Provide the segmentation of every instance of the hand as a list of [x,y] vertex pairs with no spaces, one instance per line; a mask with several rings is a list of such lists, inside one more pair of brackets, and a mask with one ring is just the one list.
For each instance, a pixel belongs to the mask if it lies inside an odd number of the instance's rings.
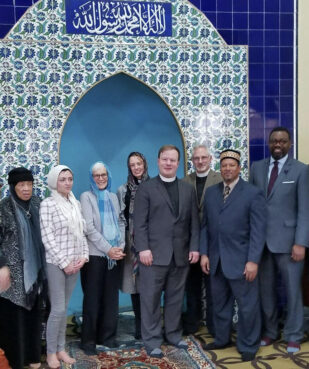
[[245,266],[244,274],[247,281],[252,282],[256,277],[258,269],[258,264],[253,262],[247,262]]
[[197,251],[192,251],[190,252],[189,253],[189,258],[190,264],[193,264],[198,262],[199,258],[199,252]]
[[77,273],[84,265],[87,260],[87,259],[83,257],[74,262],[74,273]]
[[139,256],[140,260],[141,263],[147,266],[151,266],[153,261],[153,258],[151,250],[146,250],[139,252]]
[[123,252],[122,248],[118,247],[113,247],[109,250],[108,254],[109,258],[115,260],[119,260],[123,259],[126,254],[124,253]]
[[9,267],[5,266],[1,268],[0,269],[0,293],[4,292],[10,288],[11,284],[10,274],[10,270]]
[[204,255],[201,255],[201,257],[200,264],[203,272],[208,275],[210,272],[210,265],[208,256]]
[[297,244],[293,245],[292,250],[291,258],[296,262],[301,261],[304,259],[305,255],[305,247],[300,245],[295,245]]
[[62,270],[66,273],[64,274],[71,275],[75,273],[74,270],[74,264],[75,263],[71,262]]

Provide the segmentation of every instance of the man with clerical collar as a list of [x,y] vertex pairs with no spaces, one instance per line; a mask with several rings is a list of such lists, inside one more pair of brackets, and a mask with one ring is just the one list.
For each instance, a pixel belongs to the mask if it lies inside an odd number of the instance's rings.
[[[186,334],[193,334],[197,332],[202,318],[202,306],[206,307],[206,325],[209,332],[213,333],[212,308],[212,303],[210,285],[210,278],[202,273],[199,263],[195,264],[191,264],[186,286],[186,301],[187,309],[183,316],[184,332]],[[222,181],[220,173],[213,171],[210,167],[212,161],[212,157],[206,145],[200,144],[193,147],[192,160],[195,170],[195,171],[184,178],[185,181],[193,185],[196,193],[199,212],[200,223],[202,222],[203,212],[203,203],[206,189],[213,185]],[[202,283],[204,275],[205,276],[204,280],[205,290],[202,292]],[[206,301],[205,298],[205,291],[206,293]]]
[[240,178],[240,152],[230,149],[220,152],[220,169],[223,182],[210,187],[206,192],[204,202],[204,216],[200,239],[201,266],[204,273],[212,275],[210,280],[213,302],[213,314],[215,337],[214,342],[205,345],[206,350],[220,349],[230,345],[234,298],[236,299],[238,306],[238,321],[237,340],[236,344],[243,361],[249,361],[253,360],[259,347],[261,330],[261,322],[258,283],[257,277],[258,267],[263,251],[265,240],[266,220],[265,216],[266,206],[263,192]]
[[271,157],[251,164],[250,181],[264,192],[267,204],[267,230],[266,243],[261,263],[260,274],[260,283],[263,326],[263,332],[260,346],[270,345],[280,337],[277,297],[277,278],[279,270],[284,287],[287,301],[283,333],[283,337],[287,344],[287,351],[291,353],[299,351],[301,341],[303,337],[303,308],[301,282],[304,264],[305,249],[309,246],[309,173],[308,166],[292,158],[288,153],[291,146],[290,132],[285,127],[275,127],[269,135],[269,148]]
[[176,176],[177,169],[179,165],[180,153],[178,148],[173,145],[166,145],[160,148],[158,155],[158,161],[159,175],[140,185],[135,197],[134,220],[134,246],[139,255],[139,267],[138,286],[141,302],[141,316],[142,320],[141,333],[148,355],[152,357],[163,357],[163,353],[160,347],[163,341],[160,301],[162,292],[164,291],[164,338],[170,344],[183,349],[187,349],[187,344],[182,338],[182,333],[180,321],[186,281],[190,263],[196,263],[199,259],[199,223],[196,196],[191,185],[183,181],[179,181]]

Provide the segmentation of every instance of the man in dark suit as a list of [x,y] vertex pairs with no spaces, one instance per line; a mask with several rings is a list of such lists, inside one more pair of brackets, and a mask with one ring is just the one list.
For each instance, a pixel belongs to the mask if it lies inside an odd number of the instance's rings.
[[265,215],[266,207],[262,191],[239,178],[240,170],[240,152],[233,150],[224,150],[220,156],[220,166],[223,182],[211,187],[206,191],[204,203],[204,218],[200,242],[201,264],[202,269],[206,274],[211,273],[211,286],[213,301],[213,309],[215,336],[214,342],[205,346],[205,350],[220,349],[229,346],[232,321],[234,297],[238,305],[238,316],[237,347],[242,356],[242,361],[249,361],[253,360],[258,349],[260,340],[261,324],[257,272],[265,241],[266,221]]
[[281,275],[287,298],[286,318],[285,318],[283,334],[286,342],[288,352],[297,352],[300,348],[300,342],[303,337],[303,310],[301,284],[304,262],[305,248],[309,246],[309,181],[308,166],[294,159],[288,155],[291,144],[290,132],[282,127],[275,127],[270,134],[269,139],[270,158],[253,163],[251,168],[250,181],[262,190],[267,202],[267,226],[266,245],[262,259],[259,277],[260,283],[263,324],[262,347],[272,344],[279,336],[277,300],[276,292],[278,269]]
[[176,176],[180,155],[178,148],[172,145],[165,145],[159,150],[158,159],[159,175],[152,179],[140,185],[135,198],[134,219],[134,235],[135,247],[139,254],[139,271],[138,284],[141,301],[142,336],[148,355],[161,358],[163,354],[160,347],[163,340],[160,305],[161,295],[164,289],[164,329],[167,342],[179,348],[187,348],[186,342],[182,340],[182,334],[180,320],[186,280],[189,268],[189,263],[196,263],[199,258],[199,227],[198,212],[194,190],[190,184],[178,180]]
[[[206,294],[206,299],[203,304],[202,299],[202,288],[203,274],[201,269],[199,263],[191,264],[186,285],[186,296],[187,308],[183,318],[184,327],[184,334],[193,334],[198,331],[200,322],[202,318],[202,305],[206,306],[206,324],[209,332],[213,333],[212,307],[212,303],[210,285],[210,279],[208,275],[204,278]],[[222,181],[221,174],[210,169],[212,157],[208,149],[205,145],[201,144],[193,147],[192,161],[194,165],[195,171],[184,178],[185,181],[193,185],[195,190],[199,212],[200,223],[202,222],[203,214],[203,207],[205,192],[207,188]]]

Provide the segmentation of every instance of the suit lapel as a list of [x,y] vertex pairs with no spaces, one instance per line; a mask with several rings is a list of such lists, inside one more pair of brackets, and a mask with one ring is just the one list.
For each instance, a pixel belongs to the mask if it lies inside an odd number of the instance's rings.
[[268,175],[270,160],[270,158],[269,158],[264,161],[264,166],[262,176],[263,179],[264,177],[264,186],[263,191],[265,195],[265,197],[267,197],[268,181]]
[[183,189],[184,184],[183,182],[178,180],[178,184],[179,200],[179,208],[178,215],[177,219],[178,219],[182,211],[183,205],[183,200],[184,196]]
[[290,169],[291,165],[291,160],[289,156],[282,168],[275,182],[271,192],[268,197],[268,199],[272,197],[273,194],[281,183],[283,182],[287,175]]

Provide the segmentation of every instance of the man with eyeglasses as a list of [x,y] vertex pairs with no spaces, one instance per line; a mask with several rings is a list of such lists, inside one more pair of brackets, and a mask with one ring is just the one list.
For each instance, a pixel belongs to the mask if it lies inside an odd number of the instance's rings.
[[[204,277],[201,269],[199,263],[195,264],[191,264],[186,286],[186,299],[187,309],[183,316],[184,334],[193,334],[197,332],[202,318],[202,306],[206,304],[206,324],[209,332],[213,334],[212,307],[212,302],[210,290],[210,276],[205,276],[206,301],[203,304],[202,293],[202,282]],[[193,185],[195,190],[199,212],[200,223],[202,225],[204,196],[207,188],[222,181],[221,174],[210,169],[212,157],[206,145],[200,144],[193,147],[192,161],[195,169],[195,171],[184,178],[185,181]]]
[[252,163],[250,178],[250,182],[263,190],[267,203],[267,230],[266,241],[259,274],[263,324],[263,332],[260,346],[268,346],[280,337],[278,317],[276,283],[279,270],[284,285],[287,301],[286,314],[283,331],[283,337],[287,344],[287,351],[291,354],[300,350],[300,343],[303,337],[303,309],[301,283],[304,264],[305,248],[309,246],[309,175],[308,166],[293,158],[288,154],[291,147],[291,140],[290,133],[285,127],[276,127],[270,132],[269,141],[270,158]]

